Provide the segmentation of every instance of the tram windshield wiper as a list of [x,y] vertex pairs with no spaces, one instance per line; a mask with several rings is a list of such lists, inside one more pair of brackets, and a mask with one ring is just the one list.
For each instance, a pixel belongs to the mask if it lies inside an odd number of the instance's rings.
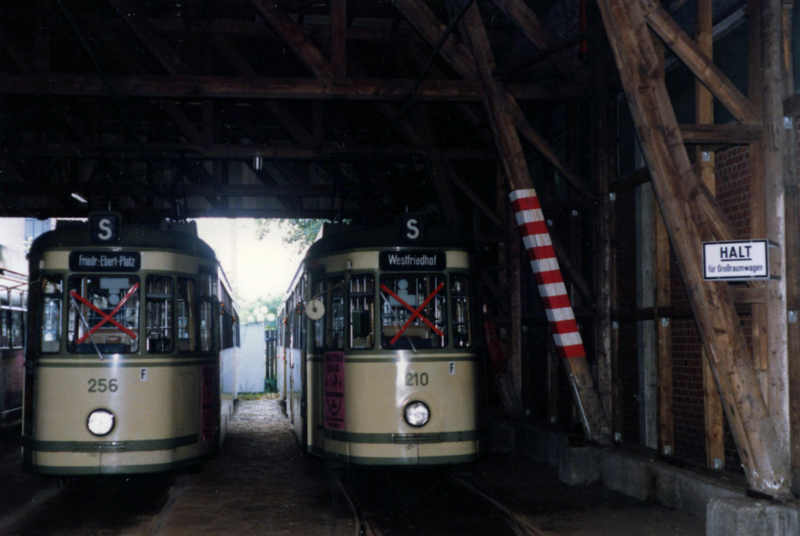
[[83,315],[80,310],[80,306],[78,305],[77,300],[71,296],[73,307],[77,310],[78,315],[86,329],[89,336],[89,338],[101,361],[104,360],[104,357],[93,339],[91,329]]

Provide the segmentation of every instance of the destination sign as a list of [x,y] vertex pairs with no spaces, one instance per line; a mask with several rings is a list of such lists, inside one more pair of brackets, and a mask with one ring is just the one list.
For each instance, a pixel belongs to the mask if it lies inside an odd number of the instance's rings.
[[72,272],[136,272],[140,270],[141,266],[141,254],[138,252],[112,251],[72,251],[69,256],[69,267]]
[[704,274],[704,280],[739,280],[766,279],[770,277],[769,269],[768,240],[750,240],[744,241],[708,242],[703,244]]
[[382,251],[379,255],[379,265],[381,270],[386,271],[410,271],[433,270],[440,271],[446,269],[446,255],[444,251],[432,251],[406,250],[404,251]]

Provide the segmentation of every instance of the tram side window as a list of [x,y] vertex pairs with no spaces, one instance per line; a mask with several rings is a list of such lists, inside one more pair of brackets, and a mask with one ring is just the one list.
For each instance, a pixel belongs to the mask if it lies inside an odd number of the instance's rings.
[[[312,325],[313,334],[312,338],[314,342],[314,348],[317,349],[324,347],[325,335],[325,321],[324,316],[319,319],[314,321]],[[318,281],[313,285],[312,298],[315,296],[322,296],[324,291],[324,281]]]
[[102,276],[74,276],[69,279],[70,301],[68,341],[68,351],[75,353],[93,353],[97,351],[115,353],[133,353],[138,351],[140,298],[138,277]]
[[345,295],[344,278],[339,277],[337,278],[332,278],[328,280],[328,288],[333,290],[328,291],[328,309],[331,315],[325,315],[328,319],[326,348],[329,350],[340,350],[344,349],[345,311]]
[[221,292],[222,314],[220,315],[221,325],[221,349],[227,349],[233,347],[235,344],[235,313],[232,300],[226,289],[222,287]]
[[177,344],[179,352],[194,352],[196,348],[195,292],[195,281],[185,278],[178,278],[177,284],[178,288],[178,296],[176,304],[177,310],[176,318],[177,320]]
[[395,349],[443,348],[447,345],[447,328],[446,293],[444,287],[445,276],[441,274],[421,275],[381,276],[381,343],[384,348]]
[[349,335],[349,346],[355,349],[374,348],[374,276],[370,275],[351,276],[349,284],[349,312],[350,316]]
[[0,310],[0,327],[2,331],[0,333],[0,348],[6,349],[11,347],[11,323],[10,310],[4,308]]
[[61,276],[51,275],[44,275],[41,280],[41,291],[42,301],[41,303],[42,319],[40,347],[42,353],[56,353],[60,351],[62,323],[63,291],[63,281]]
[[12,348],[24,348],[24,335],[23,312],[20,310],[11,310],[11,344]]
[[174,350],[174,342],[172,321],[173,315],[174,287],[172,277],[148,276],[146,282],[147,286],[146,299],[147,297],[146,314],[147,351],[151,353],[168,353]]
[[203,352],[209,352],[213,350],[213,330],[214,324],[212,310],[212,301],[217,295],[217,278],[215,274],[211,273],[201,272],[200,277],[201,289],[200,316],[200,350]]
[[450,284],[452,315],[452,320],[454,335],[454,343],[456,348],[466,348],[472,346],[471,333],[470,300],[470,283],[469,276],[465,274],[455,274],[451,276]]

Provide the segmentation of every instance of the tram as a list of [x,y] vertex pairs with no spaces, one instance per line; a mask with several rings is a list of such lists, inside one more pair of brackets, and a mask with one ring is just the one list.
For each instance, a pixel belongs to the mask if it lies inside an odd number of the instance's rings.
[[0,245],[0,428],[7,429],[19,425],[22,413],[23,387],[24,340],[28,284],[27,269],[23,253]]
[[421,216],[405,214],[394,227],[356,229],[324,226],[321,236],[308,250],[279,311],[279,384],[293,429],[303,448],[315,455],[352,464],[401,466],[454,464],[475,461],[481,456],[483,431],[481,409],[483,372],[476,354],[474,334],[475,321],[469,247],[465,240],[448,229],[426,227]]
[[34,240],[29,255],[30,278],[23,411],[23,470],[54,476],[121,475],[163,472],[196,467],[218,453],[234,409],[239,321],[230,291],[212,248],[198,238],[194,223],[149,222],[124,224],[118,213],[93,213],[87,222],[59,222],[57,228]]

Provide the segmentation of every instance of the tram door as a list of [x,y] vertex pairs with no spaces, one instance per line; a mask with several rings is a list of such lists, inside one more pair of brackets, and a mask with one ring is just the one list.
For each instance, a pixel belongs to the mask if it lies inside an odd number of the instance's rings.
[[305,446],[307,438],[305,431],[305,389],[306,367],[306,328],[307,324],[304,309],[306,292],[307,276],[303,276],[303,278],[296,287],[293,302],[293,324],[291,349],[289,354],[290,384],[290,413],[292,425],[297,438]]

